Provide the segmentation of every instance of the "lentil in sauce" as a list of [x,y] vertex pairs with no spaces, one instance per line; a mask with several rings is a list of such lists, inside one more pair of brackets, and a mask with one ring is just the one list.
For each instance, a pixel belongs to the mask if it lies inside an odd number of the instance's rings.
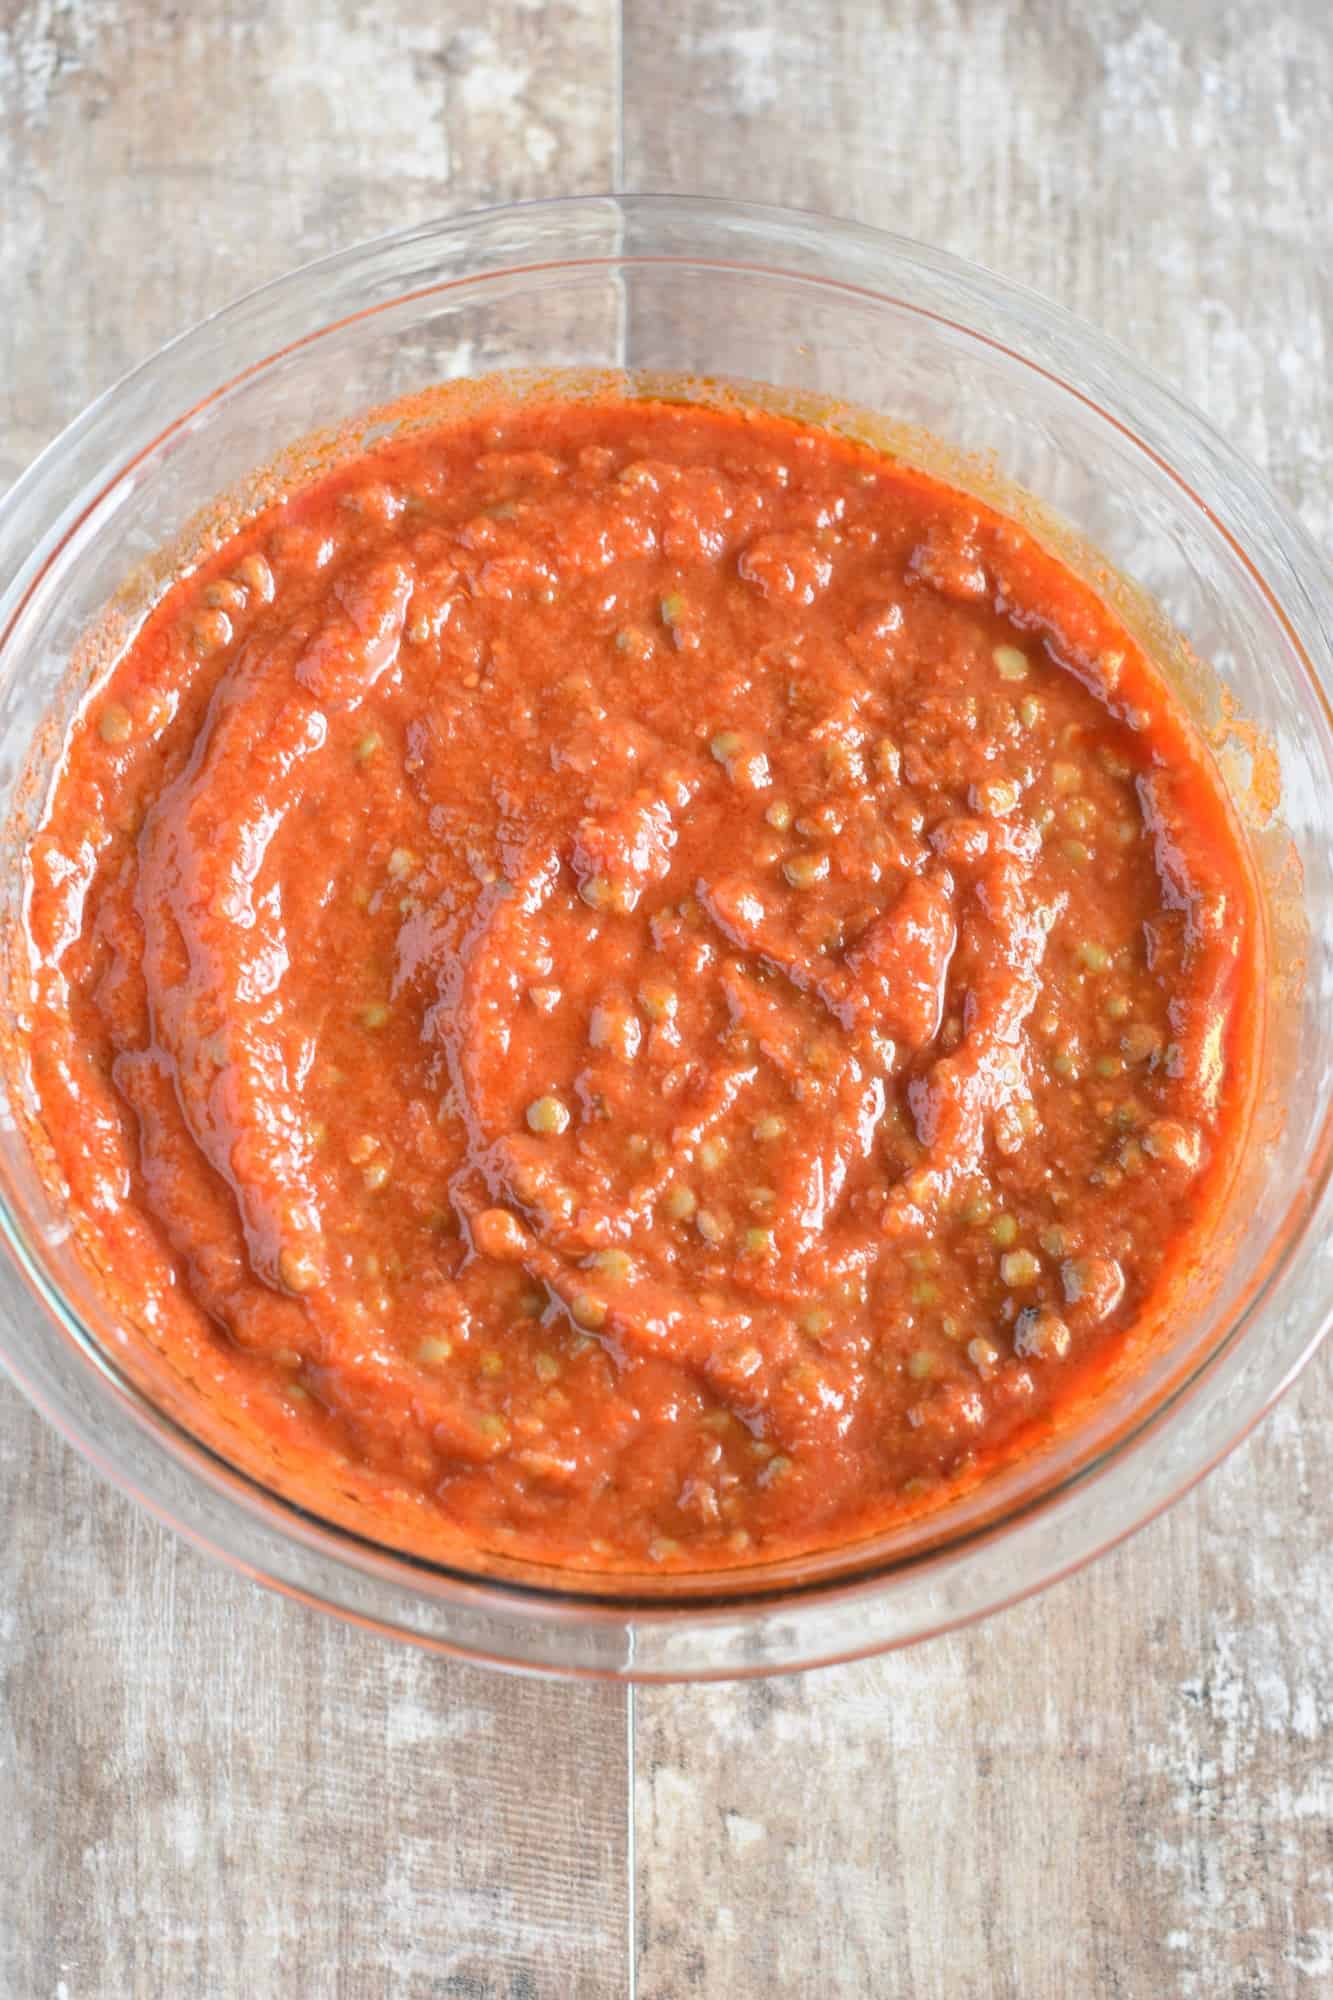
[[1242,1138],[1253,1067],[1258,917],[1242,839],[1206,750],[1152,666],[1092,589],[1013,522],[922,473],[832,434],[762,413],[659,403],[550,399],[462,419],[386,443],[297,492],[172,586],[74,728],[31,860],[29,988],[20,1025],[40,1122],[75,1219],[151,1342],[265,1425],[414,1510],[423,1549],[437,1526],[477,1550],[608,1569],[733,1566],[862,1537],[1012,1455],[1105,1369],[1200,1249]]

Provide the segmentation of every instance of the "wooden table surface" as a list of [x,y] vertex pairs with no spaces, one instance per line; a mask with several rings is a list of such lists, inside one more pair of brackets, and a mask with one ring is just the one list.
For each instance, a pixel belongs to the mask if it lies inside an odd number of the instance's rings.
[[[505,1680],[381,1643],[268,1596],[169,1538],[77,1461],[7,1388],[0,1391],[0,1995],[5,2000],[563,2000],[871,1996],[878,2000],[1209,2000],[1333,1994],[1332,1373],[1325,1359],[1205,1488],[1102,1564],[976,1630],[871,1664],[757,1685],[626,1692]],[[1333,17],[1325,0],[694,0],[381,0],[0,0],[0,487],[93,395],[183,324],[296,261],[433,213],[524,196],[607,187],[686,188],[822,207],[929,239],[1024,279],[1110,330],[1209,412],[1267,472],[1330,547]]]

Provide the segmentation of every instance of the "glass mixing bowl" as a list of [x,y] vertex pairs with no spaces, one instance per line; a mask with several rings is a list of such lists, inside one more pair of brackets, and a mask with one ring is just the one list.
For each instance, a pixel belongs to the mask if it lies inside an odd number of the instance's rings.
[[640,1678],[701,1677],[785,1669],[900,1645],[975,1617],[1050,1582],[1148,1520],[1217,1461],[1286,1388],[1321,1338],[1329,1315],[1333,964],[1333,738],[1326,690],[1333,661],[1333,603],[1318,553],[1256,475],[1208,425],[1100,335],[1018,287],[909,241],[813,216],[670,197],[615,197],[531,205],[425,225],[314,264],[258,291],[178,339],[93,405],[47,450],[0,506],[0,770],[5,822],[0,933],[12,995],[26,843],[71,709],[214,518],[202,509],[224,488],[241,509],[271,497],[313,461],[306,439],[340,451],[397,419],[384,408],[444,379],[518,368],[640,371],[703,397],[727,382],[781,386],[786,407],[869,434],[1018,513],[1105,588],[1155,649],[1205,729],[1250,831],[1266,897],[1273,970],[1259,1118],[1211,1264],[1166,1335],[1079,1423],[954,1506],[833,1554],[713,1576],[616,1581],[495,1563],[465,1575],[380,1545],[353,1520],[318,1519],[290,1497],[290,1467],[229,1461],[221,1433],[109,1311],[32,1159],[14,1062],[0,1143],[0,1357],[32,1400],[96,1466],[189,1537],[264,1582],[390,1633],[509,1666]]

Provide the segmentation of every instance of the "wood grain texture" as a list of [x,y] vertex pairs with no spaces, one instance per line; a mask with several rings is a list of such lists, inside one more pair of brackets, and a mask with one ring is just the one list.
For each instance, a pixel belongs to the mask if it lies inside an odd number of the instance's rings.
[[[1329,1551],[1333,1371],[1326,1356],[1256,1438],[1197,1494],[1105,1563],[975,1631],[869,1665],[738,1689],[641,1691],[636,1701],[641,2000],[701,1995],[893,1996],[893,2000],[1287,2000],[1333,1992],[1333,1565]],[[950,0],[682,0],[670,11],[631,7],[626,42],[627,186],[695,189],[832,210],[928,239],[1028,281],[1114,333],[1198,403],[1265,467],[1326,548],[1333,539],[1331,369],[1333,15],[1324,0],[1251,4]]]
[[91,1480],[52,1435],[16,1421],[7,1400],[0,1452],[6,1511],[0,1554],[7,1591],[0,1641],[5,1670],[0,1757],[8,1836],[0,1876],[0,1990],[8,2000],[171,2000],[190,1994],[305,2000],[534,2000],[577,1993],[608,2000],[622,1992],[625,1939],[623,1697],[614,1692],[499,1679],[376,1640],[288,1604],[204,1563]]
[[185,325],[291,266],[434,214],[609,185],[617,150],[617,27],[614,0],[473,0],[441,7],[428,0],[320,0],[66,0],[0,0],[0,262],[12,307],[0,316],[0,485],[8,482],[83,403]]
[[[622,27],[612,0],[302,5],[299,0],[0,0],[0,485],[92,394],[183,323],[300,259],[439,209],[607,184],[616,160],[615,82],[624,42],[626,185],[691,188],[828,208],[929,238],[1021,277],[1114,331],[1238,437],[1326,542],[1333,538],[1329,380],[1333,37],[1327,0],[1089,0],[629,0]],[[1203,1491],[1104,1564],[976,1631],[874,1664],[760,1686],[638,1694],[638,1991],[644,1998],[866,1995],[878,2000],[1303,2000],[1333,1990],[1333,1571],[1328,1554],[1333,1369],[1325,1362]],[[2,2000],[232,2000],[599,2000],[626,1992],[623,1696],[505,1682],[366,1640],[213,1570],[101,1486],[7,1390],[0,1390],[0,1795],[9,1833],[0,1875]]]
[[[104,1487],[6,1388],[0,1388],[0,1995],[7,2000],[499,2000],[615,2000],[624,1991],[627,1880],[624,1694],[510,1682],[385,1645],[284,1604],[211,1567]],[[0,0],[0,487],[91,397],[181,326],[291,264],[437,211],[609,182],[615,145],[616,24],[609,0],[307,7],[298,0],[162,5],[156,0]]]

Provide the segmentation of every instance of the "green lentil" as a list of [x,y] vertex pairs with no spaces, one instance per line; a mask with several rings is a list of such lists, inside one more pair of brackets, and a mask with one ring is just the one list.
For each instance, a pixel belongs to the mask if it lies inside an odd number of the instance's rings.
[[1019,1315],[1015,1330],[1015,1350],[1020,1356],[1047,1359],[1061,1358],[1068,1353],[1071,1342],[1070,1330],[1063,1318],[1046,1308],[1027,1308]]
[[417,1359],[425,1365],[437,1365],[448,1359],[452,1353],[452,1345],[448,1340],[440,1336],[431,1335],[422,1339],[418,1345],[417,1352]]
[[539,1380],[548,1383],[557,1379],[560,1373],[560,1365],[556,1357],[543,1351],[534,1358],[534,1370]]
[[1007,1214],[1000,1214],[991,1225],[991,1236],[995,1244],[1001,1247],[1008,1247],[1016,1242],[1018,1231],[1018,1225],[1015,1218]]
[[567,1129],[570,1123],[570,1112],[561,1099],[553,1094],[546,1094],[530,1103],[525,1114],[527,1125],[532,1132],[541,1135],[560,1135]]
[[628,914],[633,910],[637,901],[637,893],[628,885],[610,878],[594,877],[580,882],[579,897],[592,909],[620,914]]
[[756,791],[767,789],[772,781],[767,756],[759,751],[751,750],[732,759],[727,766],[728,775],[732,783],[741,790]]
[[98,728],[102,741],[108,744],[119,744],[128,740],[133,732],[133,719],[128,709],[118,702],[108,702],[101,712]]
[[930,1351],[922,1349],[912,1353],[907,1364],[908,1375],[915,1380],[922,1380],[930,1378],[934,1371],[935,1357]]
[[574,1323],[588,1331],[596,1331],[604,1326],[608,1315],[608,1309],[604,1301],[593,1293],[580,1293],[572,1299],[569,1310]]
[[855,749],[846,744],[834,744],[825,749],[823,760],[824,774],[834,784],[860,783],[864,782],[864,772],[860,757]]
[[1061,1280],[1066,1300],[1072,1304],[1079,1303],[1088,1287],[1090,1272],[1088,1259],[1068,1260],[1061,1268]]
[[275,594],[275,581],[271,567],[264,557],[256,552],[248,555],[239,563],[236,574],[247,589],[255,592],[263,602],[271,602]]
[[992,655],[993,661],[1002,679],[1012,682],[1026,680],[1030,669],[1027,655],[1017,648],[1009,645],[1001,645],[994,648]]
[[202,654],[210,654],[228,645],[232,639],[234,628],[225,610],[203,611],[193,622],[192,635],[196,646]]
[[1091,971],[1099,973],[1106,970],[1110,963],[1110,954],[1104,946],[1092,940],[1082,940],[1077,947],[1077,956],[1084,967]]
[[1123,1054],[1129,1063],[1139,1063],[1151,1060],[1159,1054],[1162,1046],[1162,1037],[1158,1030],[1148,1024],[1136,1023],[1130,1025],[1122,1036],[1120,1046]]
[[783,873],[790,886],[799,890],[807,890],[828,877],[830,864],[827,853],[816,852],[798,854],[789,858],[783,865]]
[[975,787],[975,794],[977,809],[991,816],[1002,817],[1013,811],[1019,800],[1019,788],[1014,782],[1007,780],[993,780]]
[[388,1021],[390,1009],[384,1002],[373,1002],[364,1006],[360,1011],[360,1022],[366,1029],[375,1030],[382,1028]]
[[1191,1170],[1199,1164],[1200,1147],[1199,1136],[1194,1128],[1172,1119],[1156,1119],[1149,1124],[1143,1136],[1144,1149],[1154,1158]]
[[812,1337],[818,1337],[828,1332],[832,1322],[832,1316],[827,1310],[821,1307],[809,1309],[802,1317],[801,1324],[804,1331]]
[[662,981],[643,981],[638,990],[639,1005],[652,1021],[661,1022],[674,1019],[678,1008],[678,997],[674,988]]
[[664,1206],[670,1219],[681,1221],[687,1220],[695,1214],[697,1207],[697,1198],[693,1190],[682,1184],[676,1184],[667,1189],[664,1199]]
[[764,817],[769,825],[779,831],[784,831],[791,825],[792,813],[790,805],[784,801],[775,801],[765,808]]
[[1023,1248],[1007,1252],[1000,1260],[1000,1273],[1002,1281],[1008,1288],[1022,1288],[1035,1283],[1040,1274],[1039,1261],[1033,1253]]
[[777,1114],[766,1114],[756,1121],[752,1129],[752,1135],[757,1141],[766,1142],[782,1137],[785,1132],[785,1121]]
[[623,1002],[612,1000],[600,1002],[593,1008],[589,1023],[589,1042],[592,1047],[604,1049],[623,1062],[631,1062],[638,1052],[641,1035],[640,1023]]
[[725,1240],[727,1233],[727,1225],[724,1217],[708,1209],[699,1209],[696,1218],[696,1225],[700,1234],[708,1242],[715,1245]]
[[777,1253],[774,1233],[771,1229],[758,1227],[746,1228],[744,1235],[744,1244],[747,1254],[760,1258],[769,1259]]
[[503,1374],[505,1365],[502,1354],[496,1350],[486,1350],[480,1355],[479,1366],[481,1374],[488,1379],[497,1379]]
[[586,1260],[586,1268],[595,1269],[604,1274],[613,1283],[622,1283],[633,1274],[634,1266],[632,1256],[621,1247],[610,1247],[595,1251]]

